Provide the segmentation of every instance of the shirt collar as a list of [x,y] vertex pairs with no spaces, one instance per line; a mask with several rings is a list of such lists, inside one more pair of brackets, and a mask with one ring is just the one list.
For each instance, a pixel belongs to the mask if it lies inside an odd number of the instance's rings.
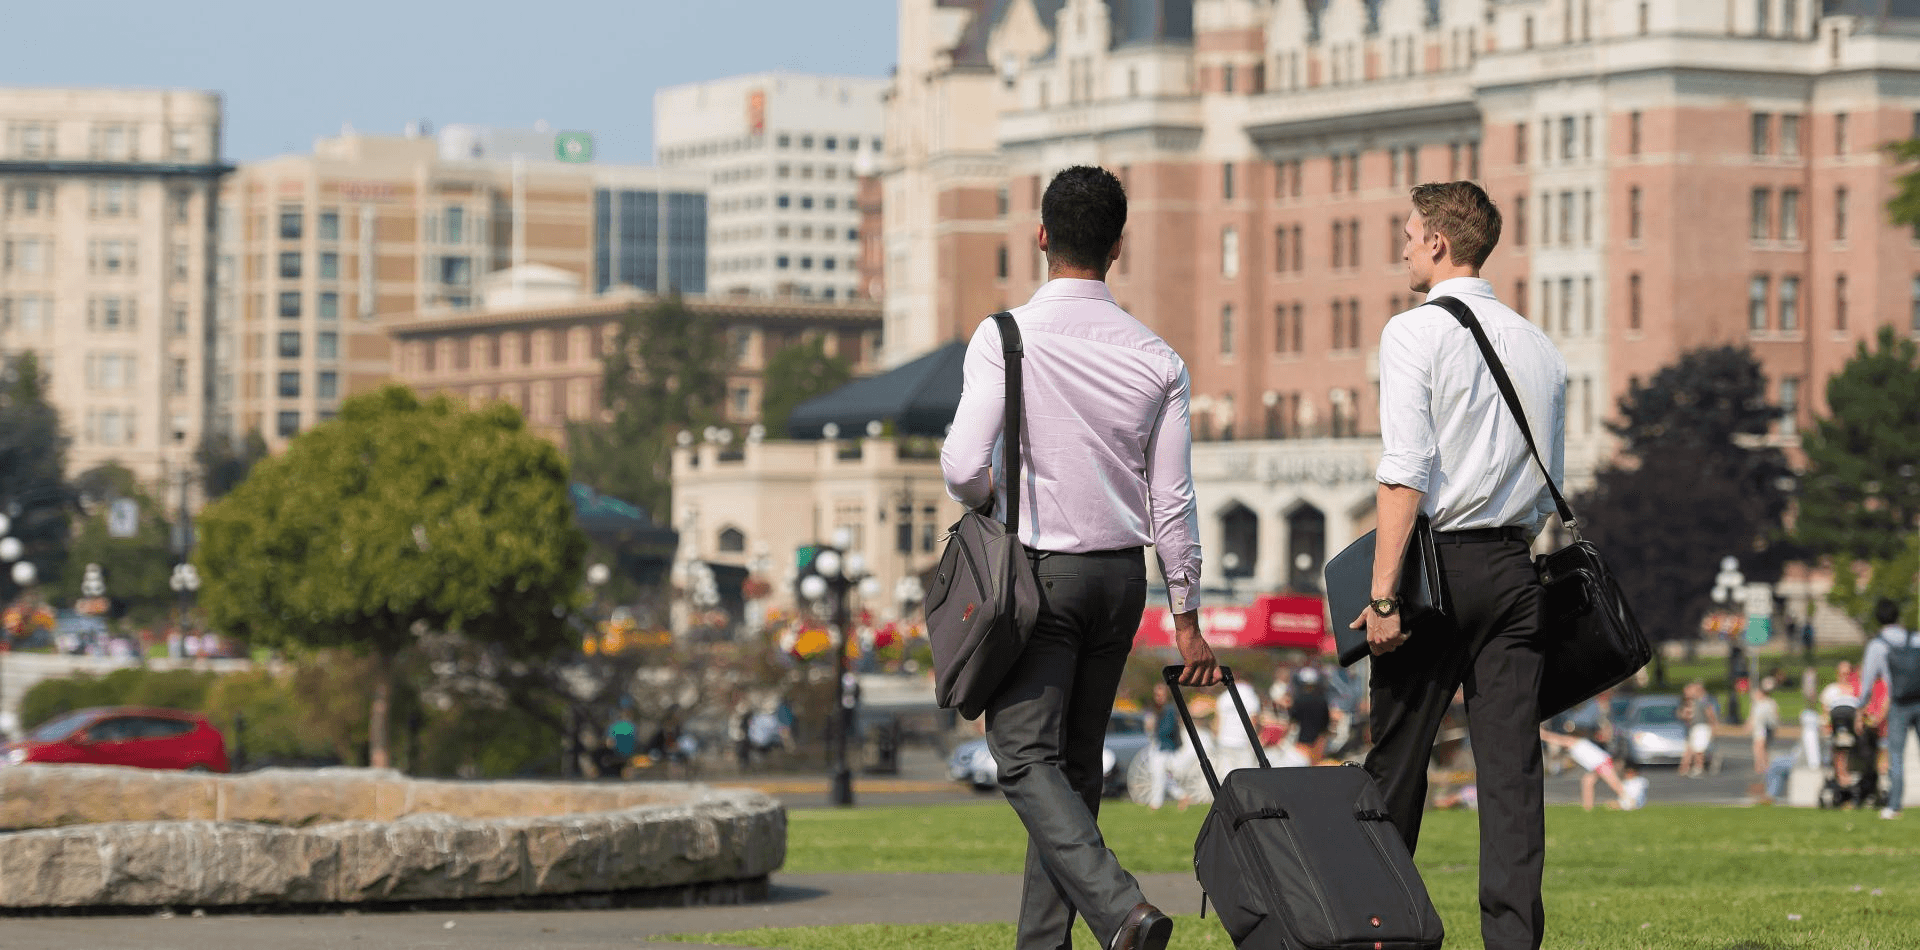
[[1094,299],[1109,302],[1115,301],[1105,281],[1068,278],[1055,278],[1047,282],[1037,289],[1032,298],[1034,302],[1046,299],[1066,297]]
[[1445,296],[1470,295],[1491,298],[1495,297],[1491,283],[1483,278],[1471,277],[1457,277],[1440,282],[1429,289],[1428,301]]

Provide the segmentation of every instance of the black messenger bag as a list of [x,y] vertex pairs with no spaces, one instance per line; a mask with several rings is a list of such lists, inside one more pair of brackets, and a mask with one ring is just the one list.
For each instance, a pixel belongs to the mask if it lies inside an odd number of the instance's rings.
[[1546,482],[1562,521],[1575,540],[1562,549],[1536,558],[1536,568],[1546,592],[1544,663],[1539,699],[1539,715],[1543,722],[1631,678],[1652,659],[1652,648],[1626,603],[1625,597],[1594,544],[1580,538],[1577,519],[1543,461],[1510,378],[1474,313],[1458,298],[1442,297],[1427,301],[1446,310],[1472,334]]
[[[1183,666],[1168,666],[1163,672],[1215,800],[1195,843],[1194,872],[1203,889],[1202,914],[1209,900],[1235,946],[1244,950],[1439,950],[1445,931],[1403,840],[1389,821],[1378,785],[1367,771],[1355,765],[1271,768],[1228,668],[1220,667],[1226,689],[1252,741],[1261,767],[1239,769],[1219,780],[1206,754],[1178,682]],[[1223,701],[1217,715],[1228,715]]]
[[1018,538],[1022,445],[1021,334],[1010,312],[993,314],[1001,334],[1005,367],[1005,420],[1003,428],[1004,487],[1008,514],[1004,524],[992,517],[992,496],[982,507],[969,511],[947,532],[946,545],[924,604],[935,675],[935,700],[941,708],[957,709],[966,720],[976,719],[1024,649],[1039,614],[1039,595],[1033,566]]

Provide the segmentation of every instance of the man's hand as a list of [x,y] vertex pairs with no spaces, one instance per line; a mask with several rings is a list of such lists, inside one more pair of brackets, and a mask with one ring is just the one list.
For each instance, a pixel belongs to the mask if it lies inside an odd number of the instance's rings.
[[1402,628],[1401,617],[1398,611],[1389,616],[1381,616],[1369,606],[1350,625],[1350,629],[1363,629],[1367,631],[1370,652],[1376,656],[1391,652],[1401,646],[1407,639],[1407,634]]
[[1198,611],[1194,610],[1174,615],[1174,642],[1186,667],[1179,678],[1180,684],[1188,686],[1210,686],[1219,681],[1217,661],[1210,646],[1202,638],[1198,622]]

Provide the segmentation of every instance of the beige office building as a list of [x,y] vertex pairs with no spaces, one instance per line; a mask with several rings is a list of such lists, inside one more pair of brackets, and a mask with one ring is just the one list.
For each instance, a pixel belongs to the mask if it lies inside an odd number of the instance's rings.
[[317,142],[313,154],[281,157],[243,166],[223,189],[221,220],[220,347],[234,356],[215,377],[223,425],[238,433],[256,429],[276,448],[295,433],[332,416],[343,398],[377,386],[394,375],[389,318],[437,312],[453,315],[485,305],[487,285],[507,293],[521,288],[482,279],[519,261],[527,274],[546,267],[586,282],[654,290],[661,274],[703,276],[705,195],[697,176],[558,160],[562,144],[584,141],[577,133],[528,132],[509,137],[516,143],[542,133],[555,147],[531,157],[511,158],[480,130],[454,126],[441,136],[346,134]]
[[78,472],[109,462],[121,463],[154,488],[176,489],[208,424],[210,351],[207,334],[213,196],[224,167],[219,163],[222,104],[216,93],[174,90],[0,89],[0,341],[0,355],[34,351],[50,381],[50,394],[72,439],[68,470]]
[[665,88],[654,95],[656,157],[661,168],[693,170],[705,176],[710,194],[708,289],[714,294],[799,297],[833,301],[873,296],[860,280],[861,228],[859,178],[870,173],[883,143],[882,97],[889,85],[886,79],[769,72]]

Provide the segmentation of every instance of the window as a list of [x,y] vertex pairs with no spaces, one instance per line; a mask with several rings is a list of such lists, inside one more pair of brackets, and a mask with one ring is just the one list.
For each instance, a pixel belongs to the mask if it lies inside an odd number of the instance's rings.
[[1845,334],[1848,330],[1849,317],[1848,308],[1848,279],[1846,274],[1840,274],[1835,277],[1835,320],[1834,329],[1836,333]]
[[316,378],[316,397],[320,399],[333,399],[338,398],[338,374],[334,371],[321,371]]
[[1528,308],[1528,298],[1529,284],[1523,279],[1515,281],[1514,299],[1515,303],[1515,310],[1523,315]]
[[814,206],[814,198],[810,195],[801,195],[799,201],[800,208],[804,210],[811,210]]
[[1796,189],[1783,189],[1781,193],[1780,218],[1781,240],[1789,242],[1800,241],[1800,191]]
[[1636,111],[1629,114],[1628,125],[1628,155],[1633,156],[1640,156],[1642,149],[1642,138],[1643,120],[1642,113]]
[[1560,195],[1558,242],[1560,246],[1569,246],[1572,242],[1572,225],[1574,218],[1574,196],[1572,191],[1562,191]]
[[1768,240],[1771,236],[1771,222],[1770,218],[1771,190],[1764,188],[1756,188],[1752,190],[1750,204],[1750,238],[1756,242]]
[[1288,328],[1288,309],[1286,304],[1275,305],[1274,316],[1274,353],[1284,353],[1288,352],[1289,333]]
[[282,279],[298,279],[301,275],[302,255],[298,252],[282,252],[279,256],[278,274]]
[[1765,35],[1770,32],[1770,12],[1771,0],[1755,0],[1754,5],[1756,12],[1756,32]]
[[1582,333],[1589,336],[1594,332],[1595,314],[1593,286],[1593,280],[1591,276],[1584,276],[1582,280]]
[[776,196],[776,206],[779,208],[790,208],[790,195],[783,193]]
[[297,292],[281,292],[278,298],[278,313],[281,318],[298,318],[301,314],[301,294]]
[[813,258],[810,256],[800,256],[798,263],[800,269],[807,270],[811,270],[813,265]]
[[452,206],[445,210],[443,221],[444,229],[444,239],[446,243],[455,244],[463,244],[465,239],[464,224],[464,208],[459,206]]
[[1834,240],[1838,242],[1846,242],[1848,235],[1848,207],[1849,191],[1845,186],[1836,189],[1834,203]]
[[339,315],[339,294],[335,292],[323,292],[318,295],[318,317],[323,320],[337,320]]
[[1628,240],[1637,242],[1643,239],[1643,192],[1639,186],[1634,186],[1629,189],[1628,204]]
[[1303,305],[1295,302],[1291,307],[1291,351],[1297,354],[1303,350]]
[[1222,74],[1222,91],[1229,94],[1234,93],[1236,85],[1236,67],[1232,64],[1228,64],[1223,67]]
[[1560,326],[1562,335],[1571,335],[1573,327],[1573,280],[1569,277],[1562,277],[1559,282],[1560,296],[1559,300],[1560,314]]
[[1337,352],[1341,349],[1345,334],[1344,301],[1336,299],[1331,303],[1330,349]]
[[1780,120],[1780,129],[1779,134],[1781,155],[1785,157],[1798,157],[1801,151],[1800,146],[1800,128],[1801,118],[1797,115],[1781,115]]
[[1236,197],[1235,182],[1235,165],[1230,162],[1222,164],[1222,196],[1224,200],[1232,200]]
[[297,331],[283,331],[278,334],[278,344],[277,351],[280,358],[291,359],[301,357],[301,334]]
[[996,277],[1001,280],[1007,279],[1009,275],[1009,252],[1006,244],[1002,244],[997,247],[996,260]]
[[1749,330],[1755,332],[1765,332],[1768,327],[1768,303],[1770,280],[1767,276],[1756,276],[1750,279],[1749,300]]
[[1563,116],[1560,121],[1560,161],[1565,162],[1571,162],[1577,157],[1576,146],[1576,119],[1572,116]]
[[1348,259],[1352,267],[1360,267],[1360,219],[1354,219],[1349,222],[1348,231],[1349,246],[1348,251]]
[[286,438],[294,436],[299,432],[299,413],[295,411],[282,411],[277,413],[276,422],[276,430],[279,437]]
[[1449,169],[1448,176],[1449,180],[1456,180],[1460,178],[1459,172],[1461,156],[1461,147],[1459,142],[1449,143]]
[[1276,272],[1285,273],[1288,269],[1289,258],[1288,253],[1288,230],[1287,226],[1276,227],[1275,236],[1276,264]]
[[1593,194],[1590,189],[1582,192],[1581,221],[1582,243],[1588,245],[1592,244],[1593,204]]
[[1527,242],[1528,221],[1527,200],[1527,195],[1520,195],[1515,197],[1515,214],[1513,219],[1515,227],[1515,242],[1517,246],[1525,246]]
[[1223,230],[1221,241],[1221,272],[1223,277],[1231,279],[1237,276],[1240,264],[1240,255],[1237,229],[1229,227]]
[[321,240],[338,240],[340,236],[340,215],[336,212],[329,211],[320,213],[317,217],[317,237]]
[[996,213],[998,217],[1003,218],[1009,213],[1010,205],[1009,193],[1007,188],[1003,186],[996,191]]
[[1834,118],[1834,152],[1839,155],[1844,155],[1849,153],[1848,113],[1837,113]]
[[[1419,146],[1408,146],[1407,153],[1407,169],[1408,177],[1411,182],[1417,183],[1421,182],[1419,167]],[[1357,190],[1359,186],[1359,155],[1355,153],[1350,156],[1349,170],[1350,184],[1353,190]]]
[[1335,154],[1330,157],[1330,180],[1331,190],[1336,193],[1340,191],[1343,178],[1341,167],[1343,156],[1339,154]]
[[335,252],[324,252],[319,255],[319,277],[323,279],[337,279],[339,275],[339,254]]
[[338,333],[333,331],[322,331],[316,334],[316,344],[315,351],[317,359],[330,360],[338,359]]
[[443,284],[457,286],[463,286],[469,283],[471,276],[471,258],[461,256],[457,257],[444,257],[440,259],[440,279]]
[[1514,130],[1515,152],[1514,161],[1515,165],[1525,165],[1528,160],[1528,151],[1529,127],[1527,123],[1515,123]]
[[185,337],[189,331],[189,311],[186,303],[175,303],[172,308],[172,314],[171,335],[178,337]]
[[1292,269],[1296,272],[1303,270],[1303,263],[1304,247],[1302,227],[1296,224],[1292,229],[1291,241],[1292,255]]
[[1779,384],[1779,396],[1780,418],[1779,434],[1783,436],[1793,436],[1797,434],[1797,422],[1800,382],[1797,377],[1783,377]]
[[1795,275],[1781,278],[1778,303],[1779,313],[1778,329],[1782,332],[1798,332],[1800,320],[1799,309],[1799,300],[1800,278]]
[[277,391],[279,396],[285,398],[297,398],[300,394],[300,375],[296,370],[278,373],[277,384]]
[[805,149],[812,149],[815,141],[811,135],[803,135],[800,140],[800,148]]
[[1392,215],[1387,219],[1383,233],[1385,235],[1386,261],[1389,265],[1397,264],[1402,260],[1404,240],[1404,221],[1396,215]]
[[1338,269],[1344,267],[1344,253],[1346,245],[1345,234],[1345,221],[1335,221],[1332,226],[1331,259],[1333,268]]
[[1920,276],[1915,276],[1912,281],[1910,287],[1910,331],[1916,335],[1920,335]]
[[1581,155],[1583,159],[1593,159],[1593,118],[1590,113],[1582,116],[1581,121]]
[[1643,327],[1643,314],[1642,277],[1638,272],[1629,275],[1629,302],[1628,329],[1632,332],[1640,332]]
[[1751,118],[1751,154],[1755,156],[1765,156],[1770,154],[1771,134],[1771,115],[1764,113],[1754,113]]
[[282,240],[297,240],[302,237],[303,227],[303,212],[298,209],[284,209],[280,212],[279,223],[279,235]]
[[1471,180],[1478,180],[1480,176],[1480,146],[1478,141],[1467,143],[1467,178]]
[[1220,350],[1221,357],[1231,359],[1235,354],[1235,334],[1234,311],[1232,305],[1223,305],[1220,326],[1221,337]]

